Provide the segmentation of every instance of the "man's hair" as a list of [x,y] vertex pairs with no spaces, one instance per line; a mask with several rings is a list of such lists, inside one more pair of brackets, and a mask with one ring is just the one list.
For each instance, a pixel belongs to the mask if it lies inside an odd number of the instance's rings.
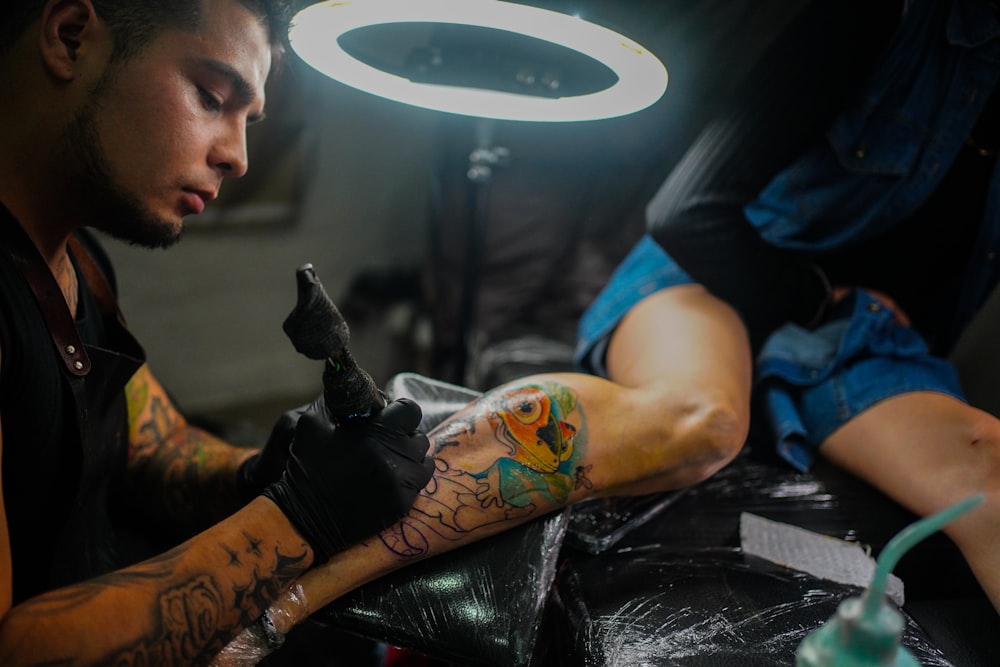
[[[198,27],[205,0],[91,0],[98,15],[109,27],[115,39],[112,59],[118,61],[127,59],[137,54],[163,30],[169,28],[193,30]],[[31,23],[39,18],[45,0],[0,0],[0,55],[9,50]],[[259,16],[268,30],[270,43],[276,59],[285,51],[289,23],[295,0],[237,0]]]

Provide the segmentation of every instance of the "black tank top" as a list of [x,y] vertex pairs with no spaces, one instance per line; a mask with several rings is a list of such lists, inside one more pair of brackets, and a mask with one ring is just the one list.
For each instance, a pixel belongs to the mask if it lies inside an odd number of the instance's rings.
[[[34,294],[10,252],[15,243],[28,239],[15,221],[0,205],[0,405],[3,435],[3,490],[11,546],[14,577],[13,596],[15,604],[27,597],[115,569],[124,564],[117,548],[113,517],[113,494],[124,467],[128,434],[123,385],[142,362],[142,351],[115,316],[105,316],[80,271],[77,328],[92,360],[91,372],[84,378],[71,376],[57,351]],[[112,282],[110,263],[89,233],[79,236]]]

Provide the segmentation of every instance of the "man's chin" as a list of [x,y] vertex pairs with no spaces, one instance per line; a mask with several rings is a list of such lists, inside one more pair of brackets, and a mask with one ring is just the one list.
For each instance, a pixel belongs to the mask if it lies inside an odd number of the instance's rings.
[[178,243],[183,235],[183,223],[179,220],[175,222],[147,216],[138,216],[123,224],[104,224],[96,227],[114,238],[130,245],[154,249],[166,249]]

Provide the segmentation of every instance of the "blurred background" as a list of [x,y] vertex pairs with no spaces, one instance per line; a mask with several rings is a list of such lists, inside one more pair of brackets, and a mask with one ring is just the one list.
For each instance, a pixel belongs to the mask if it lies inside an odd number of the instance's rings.
[[[295,268],[309,261],[350,324],[353,356],[381,383],[399,371],[414,371],[481,390],[527,371],[569,369],[577,318],[643,229],[644,206],[704,122],[777,31],[793,19],[805,0],[581,0],[524,3],[574,14],[613,29],[648,47],[664,62],[670,77],[664,98],[644,111],[616,119],[562,124],[480,120],[408,106],[363,93],[320,75],[289,53],[287,70],[268,84],[268,121],[251,128],[249,176],[224,186],[221,198],[199,219],[190,219],[182,243],[164,253],[106,243],[117,267],[122,306],[130,326],[145,345],[152,368],[186,413],[230,429],[229,436],[255,445],[278,414],[319,394],[322,365],[298,355],[280,328],[295,304]],[[451,65],[477,59],[524,87],[574,82],[573,64],[539,60],[444,31],[430,31],[429,43],[407,47],[397,31],[368,31],[363,47],[402,58],[432,52]],[[992,301],[955,354],[973,401],[996,414],[994,346],[998,326]],[[497,162],[475,180],[469,178],[470,153],[484,147]]]

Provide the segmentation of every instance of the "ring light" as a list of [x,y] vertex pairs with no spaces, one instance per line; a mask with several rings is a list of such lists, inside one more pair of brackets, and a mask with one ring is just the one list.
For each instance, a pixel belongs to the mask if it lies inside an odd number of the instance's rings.
[[[389,99],[420,107],[464,115],[507,120],[534,121],[583,121],[627,115],[653,105],[663,94],[667,84],[667,73],[661,62],[643,46],[611,30],[572,16],[534,7],[496,0],[368,0],[336,1],[330,0],[305,8],[296,14],[289,33],[290,44],[300,58],[316,70],[351,87]],[[358,28],[389,23],[442,23],[483,27],[525,35],[571,49],[604,64],[616,75],[617,81],[608,88],[588,94],[552,98],[482,89],[416,82],[384,71],[355,59],[343,49],[338,40],[340,36]]]

